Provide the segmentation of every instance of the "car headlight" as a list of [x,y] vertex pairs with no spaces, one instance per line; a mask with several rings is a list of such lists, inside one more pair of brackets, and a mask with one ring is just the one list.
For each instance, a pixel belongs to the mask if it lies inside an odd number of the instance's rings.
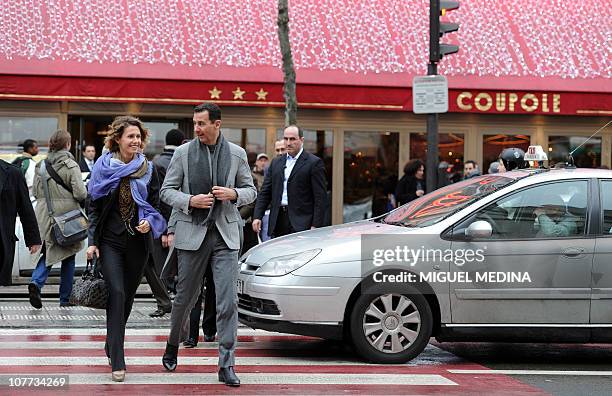
[[290,255],[277,257],[276,257],[269,260],[262,265],[255,273],[255,275],[262,276],[283,276],[303,266],[317,256],[321,251],[321,249],[313,249]]

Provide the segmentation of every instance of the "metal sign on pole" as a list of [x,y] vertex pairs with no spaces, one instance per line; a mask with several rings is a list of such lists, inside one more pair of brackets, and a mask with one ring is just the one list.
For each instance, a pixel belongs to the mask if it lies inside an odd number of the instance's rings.
[[446,77],[441,75],[431,75],[427,76],[418,76],[414,77],[412,86],[413,96],[413,111],[415,114],[446,113],[448,110],[448,83]]

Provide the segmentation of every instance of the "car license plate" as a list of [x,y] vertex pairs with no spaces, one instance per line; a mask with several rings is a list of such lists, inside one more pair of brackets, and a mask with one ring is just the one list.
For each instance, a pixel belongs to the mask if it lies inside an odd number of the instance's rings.
[[237,293],[242,294],[244,294],[244,281],[242,280],[237,280],[236,287],[237,285]]

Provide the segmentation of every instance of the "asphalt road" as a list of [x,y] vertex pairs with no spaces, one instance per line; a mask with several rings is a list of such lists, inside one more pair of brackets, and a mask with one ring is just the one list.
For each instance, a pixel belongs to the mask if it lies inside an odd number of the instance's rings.
[[[602,396],[612,394],[612,344],[559,344],[527,343],[523,344],[513,343],[434,343],[440,348],[466,360],[474,362],[493,370],[504,370],[504,373],[511,373],[515,370],[525,370],[530,374],[509,374],[520,381],[537,387],[551,394],[569,396],[577,395]],[[546,373],[551,371],[555,373]]]

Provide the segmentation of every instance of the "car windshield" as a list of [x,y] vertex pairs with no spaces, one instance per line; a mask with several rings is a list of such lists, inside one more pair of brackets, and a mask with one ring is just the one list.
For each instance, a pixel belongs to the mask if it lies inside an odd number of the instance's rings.
[[453,184],[434,191],[404,205],[396,209],[378,220],[384,223],[410,227],[425,227],[436,223],[441,220],[462,209],[468,205],[516,181],[516,178],[497,175],[484,175]]

